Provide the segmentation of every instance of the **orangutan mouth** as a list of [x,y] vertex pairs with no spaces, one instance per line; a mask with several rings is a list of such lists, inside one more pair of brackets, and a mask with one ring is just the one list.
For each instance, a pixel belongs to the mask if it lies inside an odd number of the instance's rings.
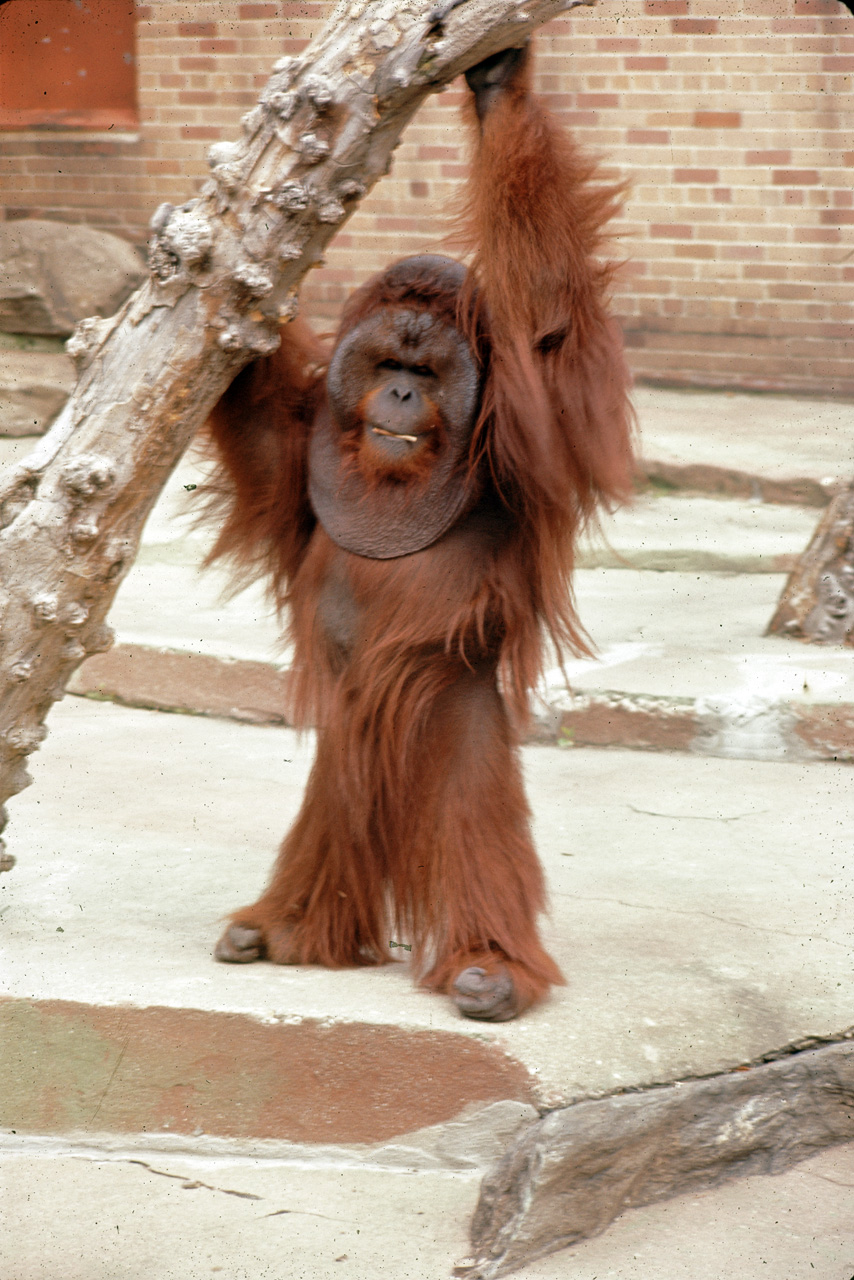
[[375,434],[413,443],[417,443],[419,436],[413,435],[399,433],[376,426],[372,426],[371,431]]

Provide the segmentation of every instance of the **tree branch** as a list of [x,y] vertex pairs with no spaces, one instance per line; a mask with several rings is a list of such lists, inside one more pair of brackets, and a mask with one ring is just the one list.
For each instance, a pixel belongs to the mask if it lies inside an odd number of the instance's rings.
[[[77,387],[56,423],[27,459],[0,476],[0,804],[30,783],[24,762],[47,735],[43,719],[84,657],[109,648],[113,637],[104,620],[120,583],[135,559],[143,524],[169,474],[217,399],[244,364],[278,346],[278,327],[296,314],[298,285],[338,229],[387,168],[402,132],[423,98],[486,56],[524,40],[538,26],[583,0],[343,0],[305,54],[279,60],[255,108],[243,119],[243,139],[210,148],[211,178],[199,196],[178,208],[162,205],[151,220],[150,278],[114,318],[83,320],[67,345],[79,368]],[[13,864],[0,843],[0,871]]]
[[808,545],[788,579],[768,628],[767,634],[781,634],[816,643],[834,644],[854,647],[854,482],[836,495],[822,517]]

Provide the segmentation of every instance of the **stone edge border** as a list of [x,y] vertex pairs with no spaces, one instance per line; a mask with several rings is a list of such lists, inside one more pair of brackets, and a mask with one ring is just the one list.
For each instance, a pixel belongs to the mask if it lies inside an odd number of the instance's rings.
[[809,477],[792,477],[776,479],[741,470],[703,463],[672,463],[660,460],[640,458],[636,481],[639,488],[656,488],[660,490],[714,494],[757,502],[814,507],[825,507],[842,485],[838,479],[815,480]]
[[[763,760],[854,762],[854,704],[721,698],[691,699],[600,690],[567,695],[563,690],[538,707],[526,740],[549,745],[617,747]],[[288,725],[284,711],[288,671],[274,664],[120,643],[109,652],[89,659],[75,672],[67,688],[73,694],[156,710],[225,717],[259,724]]]
[[540,1257],[600,1233],[625,1210],[708,1189],[742,1176],[780,1173],[825,1148],[854,1140],[854,1028],[829,1043],[716,1075],[583,1102],[549,1113],[527,1129],[484,1180],[471,1228],[472,1257],[459,1263],[453,1274],[472,1280],[495,1280]]

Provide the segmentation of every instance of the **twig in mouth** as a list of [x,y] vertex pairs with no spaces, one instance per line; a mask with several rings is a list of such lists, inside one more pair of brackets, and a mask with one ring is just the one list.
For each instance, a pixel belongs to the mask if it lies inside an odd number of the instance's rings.
[[407,435],[384,429],[380,427],[374,426],[371,429],[373,433],[384,436],[413,443],[418,441],[418,435]]

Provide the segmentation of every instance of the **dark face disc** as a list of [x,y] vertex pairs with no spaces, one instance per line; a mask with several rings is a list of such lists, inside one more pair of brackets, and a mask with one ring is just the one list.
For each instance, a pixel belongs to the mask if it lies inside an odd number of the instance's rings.
[[[335,349],[327,377],[328,404],[315,421],[309,445],[309,496],[316,515],[331,539],[343,549],[372,559],[389,559],[420,551],[438,540],[474,504],[477,487],[468,467],[468,448],[476,415],[479,388],[477,367],[468,343],[456,328],[419,307],[382,307],[348,332]],[[429,472],[406,479],[375,477],[367,481],[347,440],[361,431],[360,407],[391,361],[416,369],[430,369],[433,380],[432,394],[441,419],[442,429]]]

